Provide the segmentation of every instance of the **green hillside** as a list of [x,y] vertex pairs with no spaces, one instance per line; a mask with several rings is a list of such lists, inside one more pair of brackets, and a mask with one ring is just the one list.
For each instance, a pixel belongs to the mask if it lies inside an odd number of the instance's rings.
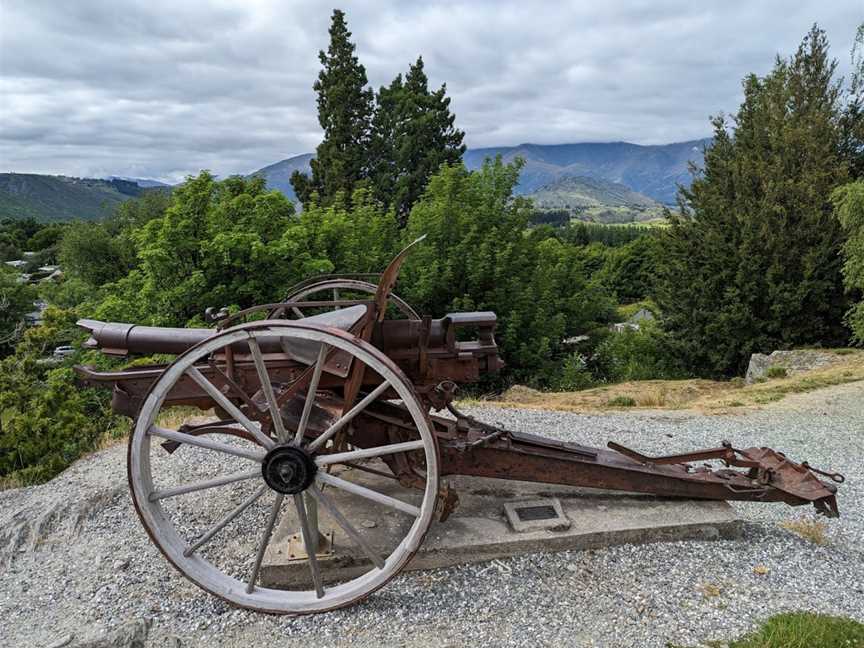
[[663,207],[658,202],[619,183],[601,179],[582,176],[566,176],[546,185],[527,195],[534,203],[535,207],[542,211],[555,211],[566,210],[574,218],[586,221],[602,223],[620,223],[639,222],[663,218]]
[[0,218],[20,219],[30,217],[43,222],[77,219],[89,220],[104,217],[119,203],[138,196],[145,190],[135,182],[119,179],[106,180],[32,174],[4,173],[0,175]]

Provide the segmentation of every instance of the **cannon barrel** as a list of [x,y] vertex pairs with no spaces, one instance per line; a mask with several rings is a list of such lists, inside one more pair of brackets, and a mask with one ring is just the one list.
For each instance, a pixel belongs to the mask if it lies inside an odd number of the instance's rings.
[[84,343],[87,348],[96,348],[109,355],[125,355],[129,353],[137,353],[150,354],[154,353],[179,354],[217,333],[214,329],[156,327],[114,322],[104,322],[96,320],[84,319],[78,321],[76,325],[90,332],[90,338]]
[[[159,327],[113,322],[104,322],[96,320],[82,319],[77,322],[78,326],[90,332],[90,338],[85,342],[85,346],[99,349],[104,353],[110,355],[145,354],[180,354],[197,344],[219,333],[217,329]],[[348,330],[357,323],[366,312],[367,307],[363,305],[354,306],[306,318],[304,322]],[[268,345],[268,341],[264,341],[264,350],[280,351],[278,340],[272,340]],[[237,348],[241,350],[246,345],[240,344]]]

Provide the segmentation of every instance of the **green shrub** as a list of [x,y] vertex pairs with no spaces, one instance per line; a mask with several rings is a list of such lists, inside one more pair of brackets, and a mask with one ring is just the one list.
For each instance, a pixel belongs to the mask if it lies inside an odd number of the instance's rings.
[[772,366],[767,368],[765,376],[770,379],[786,378],[788,376],[788,372],[786,368],[782,366]]
[[45,324],[28,330],[14,354],[0,361],[0,479],[8,483],[29,484],[44,482],[59,473],[83,454],[95,448],[106,435],[121,435],[124,429],[119,418],[112,415],[109,408],[110,394],[108,390],[78,389],[70,364],[82,360],[81,352],[59,364],[45,360],[55,346],[70,342],[75,317],[73,312],[50,309],[45,312]]
[[562,391],[576,391],[588,388],[593,385],[594,381],[593,377],[587,365],[585,357],[578,353],[573,353],[565,357],[558,375],[557,380],[553,384],[553,388]]
[[620,382],[634,380],[667,379],[681,378],[683,373],[670,361],[669,356],[665,351],[663,337],[656,322],[642,322],[639,330],[626,330],[609,335],[597,346],[591,363],[596,378],[610,382]]
[[36,293],[32,286],[19,282],[17,273],[9,271],[6,266],[0,265],[0,357],[11,352],[24,330],[24,315],[33,310]]
[[607,406],[614,407],[633,407],[637,404],[634,398],[627,396],[617,396],[607,401]]

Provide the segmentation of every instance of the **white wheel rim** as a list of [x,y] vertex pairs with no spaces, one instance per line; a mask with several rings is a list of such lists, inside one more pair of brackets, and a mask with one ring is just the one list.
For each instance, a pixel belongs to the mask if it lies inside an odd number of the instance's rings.
[[[438,491],[438,460],[436,443],[426,415],[407,380],[398,368],[375,348],[344,333],[287,321],[271,321],[241,325],[206,340],[176,359],[152,386],[139,415],[129,446],[128,464],[130,485],[137,511],[150,536],[172,564],[188,578],[211,593],[240,606],[273,613],[300,614],[335,609],[357,601],[384,585],[403,568],[419,547],[433,517]],[[419,513],[401,542],[384,560],[383,568],[373,567],[361,576],[326,589],[320,599],[313,589],[306,591],[279,590],[256,586],[250,593],[246,588],[247,583],[225,573],[197,553],[183,555],[190,545],[179,533],[163,509],[159,499],[150,501],[154,488],[150,462],[150,430],[169,391],[194,363],[218,349],[253,337],[257,339],[280,336],[323,343],[348,352],[379,374],[396,392],[413,419],[422,442],[426,465],[426,482]],[[245,460],[243,468],[249,470],[261,465]],[[321,485],[320,472],[314,484]]]

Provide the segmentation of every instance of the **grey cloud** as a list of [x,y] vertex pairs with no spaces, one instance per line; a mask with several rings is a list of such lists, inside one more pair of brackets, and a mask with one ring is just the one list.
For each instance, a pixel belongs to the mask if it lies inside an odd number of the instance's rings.
[[[0,169],[76,175],[133,175],[175,180],[206,167],[220,174],[247,172],[287,156],[313,150],[320,138],[312,86],[319,67],[317,51],[326,46],[330,8],[312,0],[247,2],[151,1],[144,2],[4,0],[0,14]],[[848,53],[856,25],[864,19],[860,0],[788,3],[784,1],[695,3],[685,0],[539,3],[478,1],[404,2],[342,2],[373,88],[387,83],[422,53],[432,84],[447,83],[453,108],[471,146],[613,140],[658,143],[706,136],[709,115],[735,110],[740,99],[740,80],[746,73],[766,73],[776,53],[790,54],[814,21],[826,29],[842,69],[848,69]]]

